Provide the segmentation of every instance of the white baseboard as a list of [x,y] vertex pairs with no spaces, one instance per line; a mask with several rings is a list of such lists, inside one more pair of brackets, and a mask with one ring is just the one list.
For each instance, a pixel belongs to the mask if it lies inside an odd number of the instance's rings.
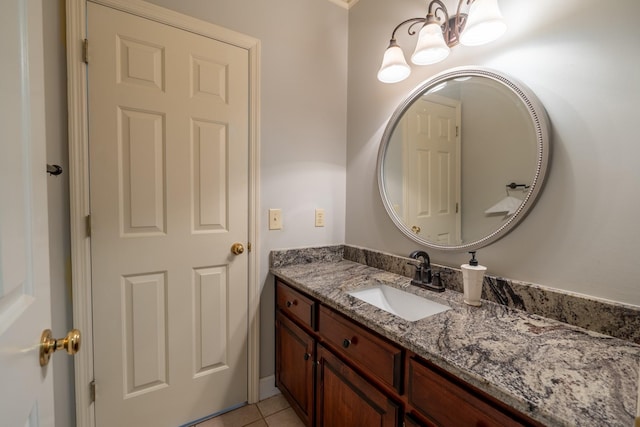
[[271,376],[260,378],[259,383],[259,400],[261,401],[268,398],[276,395],[280,393],[279,389],[275,386],[275,376],[271,374]]

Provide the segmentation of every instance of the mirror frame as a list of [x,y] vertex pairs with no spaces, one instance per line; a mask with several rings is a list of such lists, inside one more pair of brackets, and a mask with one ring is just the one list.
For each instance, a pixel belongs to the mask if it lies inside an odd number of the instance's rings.
[[[549,137],[550,133],[548,116],[542,104],[532,91],[522,83],[500,72],[487,68],[474,66],[453,68],[437,74],[422,84],[409,95],[397,108],[389,120],[381,140],[377,162],[377,173],[378,185],[383,204],[389,216],[402,233],[417,243],[432,249],[447,251],[463,251],[474,250],[488,245],[507,235],[530,211],[543,187],[550,161],[550,152],[551,146]],[[422,238],[414,233],[396,213],[387,196],[384,182],[385,178],[383,164],[392,135],[403,115],[413,103],[417,99],[430,89],[448,80],[457,78],[474,76],[486,78],[496,82],[511,90],[526,107],[535,130],[537,145],[537,167],[527,195],[514,214],[509,217],[501,226],[489,234],[479,239],[458,245],[441,245]]]

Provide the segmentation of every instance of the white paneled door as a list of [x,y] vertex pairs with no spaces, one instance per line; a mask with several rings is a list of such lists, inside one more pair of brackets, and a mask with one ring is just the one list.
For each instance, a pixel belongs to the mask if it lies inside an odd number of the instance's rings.
[[96,405],[96,426],[178,426],[247,401],[248,266],[247,253],[232,253],[234,243],[245,245],[248,239],[248,80],[248,55],[246,50],[193,33],[89,2],[88,7],[89,62],[88,66],[92,280]]
[[461,227],[460,200],[460,149],[459,124],[460,110],[455,101],[440,103],[431,102],[420,98],[410,108],[408,115],[405,158],[406,172],[404,180],[407,208],[407,219],[409,227],[420,236],[431,242],[447,245],[460,243]]
[[39,361],[39,342],[42,331],[51,327],[46,176],[42,28],[42,0],[3,0],[0,15],[0,177],[0,426],[54,426],[51,364],[41,369]]

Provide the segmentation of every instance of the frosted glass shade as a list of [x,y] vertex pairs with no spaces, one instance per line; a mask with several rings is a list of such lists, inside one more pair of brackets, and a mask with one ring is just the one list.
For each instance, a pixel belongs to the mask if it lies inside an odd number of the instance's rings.
[[404,54],[400,47],[396,43],[391,43],[384,54],[382,64],[377,76],[379,81],[386,83],[395,83],[403,80],[407,78],[411,72],[410,68],[405,59]]
[[460,43],[467,46],[476,46],[491,42],[503,35],[506,30],[506,24],[498,7],[497,0],[476,0],[471,5],[465,27],[460,37]]
[[419,33],[419,35],[415,50],[411,58],[412,62],[417,65],[427,65],[436,63],[442,61],[449,55],[450,49],[447,45],[444,39],[441,27],[436,23],[430,23],[423,26]]

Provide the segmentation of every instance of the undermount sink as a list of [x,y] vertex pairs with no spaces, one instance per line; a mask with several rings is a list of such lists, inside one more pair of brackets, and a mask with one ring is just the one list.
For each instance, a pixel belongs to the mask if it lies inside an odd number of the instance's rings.
[[390,313],[409,321],[416,321],[448,310],[450,307],[393,287],[381,284],[375,286],[348,292],[348,294]]

